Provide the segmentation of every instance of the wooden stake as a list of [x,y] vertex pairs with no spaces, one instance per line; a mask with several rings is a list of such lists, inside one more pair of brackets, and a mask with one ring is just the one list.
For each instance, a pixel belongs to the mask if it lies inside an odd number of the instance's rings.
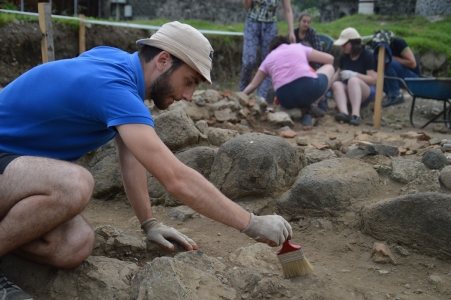
[[380,129],[382,102],[383,87],[384,83],[385,61],[385,47],[380,45],[379,49],[378,58],[377,72],[376,93],[375,97],[374,116],[374,125],[375,129]]
[[85,27],[86,29],[84,19],[86,17],[82,14],[80,14],[79,17],[80,21],[79,19],[79,54],[81,54],[86,51],[85,38],[85,31],[86,33]]
[[51,14],[51,7],[49,3],[38,3],[39,23],[40,29],[42,33],[41,50],[43,63],[55,60],[52,25]]

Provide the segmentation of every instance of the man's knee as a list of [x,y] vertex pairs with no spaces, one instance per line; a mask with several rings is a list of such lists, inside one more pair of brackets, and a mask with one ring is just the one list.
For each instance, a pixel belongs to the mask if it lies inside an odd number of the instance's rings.
[[[80,213],[86,206],[91,198],[92,193],[94,186],[94,179],[92,175],[89,171],[84,168],[76,166],[71,174],[71,178],[69,184],[68,182],[67,190],[63,192],[67,198],[68,202],[76,208],[77,208],[76,214]],[[72,195],[71,197],[67,197],[68,195]]]
[[73,268],[79,266],[92,252],[95,240],[95,235],[94,231],[90,228],[85,228],[82,233],[78,235],[77,239],[70,239],[65,245],[61,245],[61,250],[59,253],[55,253],[54,261],[53,265],[64,268]]

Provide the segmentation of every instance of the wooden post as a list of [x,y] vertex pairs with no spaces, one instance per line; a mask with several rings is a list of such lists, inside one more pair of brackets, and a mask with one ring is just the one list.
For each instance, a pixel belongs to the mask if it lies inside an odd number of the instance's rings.
[[377,72],[376,93],[375,97],[374,116],[374,126],[376,129],[380,129],[381,116],[382,102],[383,87],[384,83],[385,61],[385,47],[380,45],[379,49],[378,58]]
[[51,7],[49,3],[38,3],[39,20],[39,24],[42,35],[41,47],[42,59],[43,63],[55,60],[54,50],[53,35],[51,15]]
[[82,14],[80,14],[79,17],[79,54],[81,54],[86,51],[85,38],[85,24],[84,20],[85,16]]

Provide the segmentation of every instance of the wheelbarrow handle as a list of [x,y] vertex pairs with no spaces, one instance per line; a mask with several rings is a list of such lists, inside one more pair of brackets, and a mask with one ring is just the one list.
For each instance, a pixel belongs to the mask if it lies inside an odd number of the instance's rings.
[[414,96],[412,92],[408,87],[406,83],[403,79],[398,77],[384,76],[384,79],[392,80],[396,80],[399,81],[399,82],[406,91],[412,96]]

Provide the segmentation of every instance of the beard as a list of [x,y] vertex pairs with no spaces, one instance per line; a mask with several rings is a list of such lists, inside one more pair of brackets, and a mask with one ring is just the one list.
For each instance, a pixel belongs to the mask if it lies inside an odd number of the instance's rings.
[[165,101],[168,98],[174,93],[174,89],[170,83],[170,78],[172,74],[172,70],[170,69],[160,75],[153,83],[151,87],[151,93],[150,95],[156,107],[161,110],[167,109],[170,104]]

